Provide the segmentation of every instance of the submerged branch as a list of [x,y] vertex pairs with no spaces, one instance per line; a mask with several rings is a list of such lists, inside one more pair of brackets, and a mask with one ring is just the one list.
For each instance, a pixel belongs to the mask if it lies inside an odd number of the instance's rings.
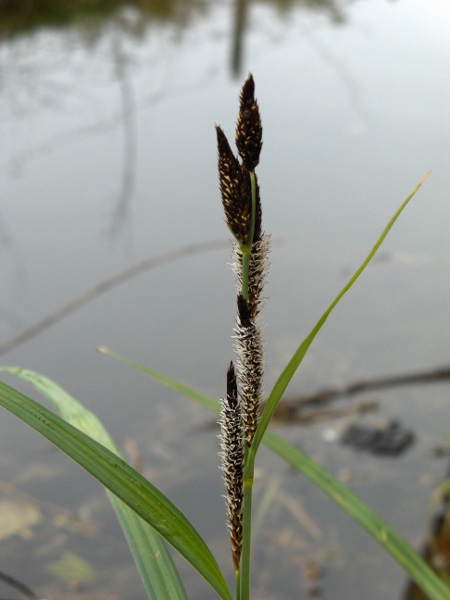
[[0,581],[13,588],[19,591],[23,596],[29,600],[38,600],[38,598],[31,589],[16,579],[10,576],[0,572]]
[[[379,378],[369,379],[354,382],[344,387],[329,388],[309,395],[295,397],[285,398],[277,408],[276,415],[278,419],[290,419],[294,417],[301,417],[301,410],[307,408],[314,408],[326,406],[333,401],[365,392],[392,388],[400,386],[437,383],[441,381],[450,380],[450,366],[432,370]],[[313,412],[308,412],[308,421],[313,416]]]
[[214,240],[205,242],[191,244],[148,258],[133,265],[100,282],[85,292],[65,304],[24,330],[19,334],[0,344],[0,355],[4,354],[32,338],[81,307],[102,294],[142,273],[175,260],[196,254],[227,247],[230,242],[221,240]]

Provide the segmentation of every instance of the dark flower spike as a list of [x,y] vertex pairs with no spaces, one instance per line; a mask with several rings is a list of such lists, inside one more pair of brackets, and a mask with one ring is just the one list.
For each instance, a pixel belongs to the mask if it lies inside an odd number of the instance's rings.
[[259,158],[262,146],[262,126],[257,102],[254,96],[254,81],[251,73],[243,86],[240,97],[240,110],[236,130],[236,145],[243,162],[249,171],[253,171],[259,162]]
[[227,396],[222,401],[220,423],[222,433],[219,437],[221,444],[220,456],[222,460],[223,477],[226,485],[227,491],[226,501],[227,507],[228,527],[230,536],[233,560],[235,570],[239,571],[240,558],[242,547],[243,521],[243,487],[244,461],[243,426],[238,396],[236,377],[233,362],[231,362],[227,373]]
[[249,173],[245,166],[241,166],[239,162],[232,152],[227,139],[220,127],[216,126],[218,149],[218,164],[220,188],[227,224],[234,236],[244,247],[250,243],[251,227],[251,186]]

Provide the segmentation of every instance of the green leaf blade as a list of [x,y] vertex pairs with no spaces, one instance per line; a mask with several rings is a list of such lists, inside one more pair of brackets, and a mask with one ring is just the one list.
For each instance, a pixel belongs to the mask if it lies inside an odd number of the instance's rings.
[[[110,491],[106,491],[126,538],[142,580],[145,589],[149,599],[164,598],[171,600],[188,600],[184,587],[168,550],[160,535],[158,534]],[[65,420],[85,433],[122,458],[121,454],[107,431],[97,417],[52,380],[32,371],[16,367],[0,367],[0,371],[9,373],[28,383],[48,400]]]
[[359,268],[342,289],[335,298],[313,328],[310,333],[302,342],[275,384],[270,394],[263,411],[260,422],[255,435],[252,446],[252,458],[254,458],[272,417],[286,389],[304,358],[309,348],[331,313],[342,298],[350,289],[360,276],[373,258],[394,224],[408,204],[429,176],[429,172],[404,201],[388,223],[381,234],[370,252]]
[[198,571],[222,599],[231,600],[231,594],[227,584],[212,554],[198,533],[177,507],[153,485],[108,449],[29,398],[0,381],[0,405],[33,428],[74,460],[148,523]]
[[383,547],[420,587],[430,600],[450,600],[450,589],[431,569],[412,547],[397,534],[370,508],[325,469],[316,463],[312,459],[272,432],[268,431],[264,437],[264,444],[270,448],[300,473],[309,479],[316,487],[320,489],[376,540]]
[[104,346],[100,346],[96,349],[102,353],[112,357],[142,373],[148,377],[157,381],[163,385],[176,391],[183,396],[191,399],[201,406],[203,406],[209,410],[218,414],[220,413],[220,405],[218,401],[196,390],[173,379],[131,360],[117,354],[116,354]]

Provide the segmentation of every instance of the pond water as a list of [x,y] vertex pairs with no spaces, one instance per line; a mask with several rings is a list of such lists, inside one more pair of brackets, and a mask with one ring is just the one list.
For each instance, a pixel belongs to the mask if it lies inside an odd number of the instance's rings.
[[[239,90],[249,71],[253,73],[264,126],[264,146],[258,170],[263,208],[263,224],[274,240],[264,316],[267,365],[266,383],[268,391],[294,351],[365,256],[398,206],[429,170],[433,173],[391,232],[377,259],[328,320],[287,392],[291,396],[367,378],[426,371],[449,364],[449,237],[448,4],[442,0],[350,2],[254,2],[244,5],[224,2],[158,3],[158,11],[120,7],[93,21],[84,18],[58,25],[44,18],[10,32],[3,25],[0,43],[0,237],[1,251],[0,340],[4,343],[96,284],[143,260],[191,244],[219,241],[219,246],[155,267],[93,299],[45,330],[3,353],[2,364],[23,366],[51,377],[98,415],[126,452],[143,460],[143,471],[193,520],[232,582],[214,419],[199,408],[95,350],[99,343],[218,398],[224,394],[226,369],[232,354],[235,290],[218,189],[214,124],[220,124],[232,140],[237,113]],[[35,507],[34,520],[1,542],[0,570],[24,582],[44,596],[103,592],[110,597],[144,599],[144,593],[117,525],[98,484],[6,412],[0,419],[0,496]],[[264,450],[259,461],[255,511],[260,515],[255,544],[255,599],[311,598],[315,586],[322,598],[359,598],[363,586],[365,598],[402,598],[406,577],[369,538],[301,478]],[[395,418],[416,432],[417,444],[399,460],[380,458],[323,442],[329,422],[280,428],[280,432],[339,475],[416,547],[426,532],[432,486],[446,471],[445,461],[431,458],[431,448],[448,442],[448,384],[367,393],[364,398],[380,402],[374,419]],[[70,551],[85,560],[95,573],[80,589],[72,588],[55,566]],[[190,568],[179,562],[190,597],[202,600],[214,595]],[[312,583],[304,579],[310,565],[320,565],[321,577]],[[38,399],[32,390],[6,376],[6,381]]]

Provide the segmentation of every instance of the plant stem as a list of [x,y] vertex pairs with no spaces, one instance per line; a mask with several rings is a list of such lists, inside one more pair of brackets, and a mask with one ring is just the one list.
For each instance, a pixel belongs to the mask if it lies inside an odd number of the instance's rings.
[[[245,442],[244,476],[243,531],[242,553],[241,562],[241,569],[242,575],[240,589],[240,600],[250,600],[251,580],[251,540],[252,518],[252,498],[254,475],[254,453],[251,447],[249,448]],[[243,249],[242,280],[242,295],[247,302],[248,300],[249,266],[255,230],[256,216],[256,180],[254,171],[250,171],[250,175],[252,198],[250,239],[247,248]]]
[[250,600],[251,578],[251,539],[252,517],[252,496],[254,476],[254,454],[252,448],[245,447],[244,497],[243,539],[241,563],[241,600]]
[[249,265],[251,253],[248,249],[248,247],[241,247],[242,255],[242,294],[247,303],[249,298],[248,296],[249,274]]
[[236,593],[235,598],[236,600],[240,600],[241,598],[240,588],[241,582],[240,576],[240,572],[239,570],[235,572],[236,578]]

